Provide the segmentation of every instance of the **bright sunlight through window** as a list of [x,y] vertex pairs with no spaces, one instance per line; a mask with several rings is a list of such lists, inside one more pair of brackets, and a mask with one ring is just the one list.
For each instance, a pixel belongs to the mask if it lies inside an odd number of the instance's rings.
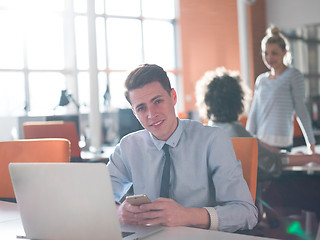
[[[58,107],[61,90],[66,89],[80,105],[80,113],[87,113],[90,108],[90,82],[93,76],[98,80],[99,108],[101,112],[116,108],[129,108],[124,96],[124,81],[128,71],[142,63],[154,63],[159,65],[169,72],[169,77],[174,87],[178,86],[177,79],[176,35],[175,1],[168,0],[34,0],[0,0],[0,85],[0,116],[41,115],[52,115],[56,114],[57,109],[67,107]],[[77,111],[77,109],[68,106],[69,111]],[[95,62],[90,58],[96,56]]]

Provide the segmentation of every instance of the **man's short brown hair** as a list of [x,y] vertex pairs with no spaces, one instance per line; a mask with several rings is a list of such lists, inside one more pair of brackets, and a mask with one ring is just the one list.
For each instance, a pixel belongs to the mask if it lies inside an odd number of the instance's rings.
[[168,93],[170,96],[171,90],[171,85],[168,77],[166,72],[160,66],[153,64],[143,64],[138,67],[131,72],[130,73],[127,78],[125,82],[125,86],[126,90],[125,92],[125,96],[128,102],[131,104],[129,93],[132,90],[139,88],[141,88],[150,83],[155,82],[159,82],[162,86]]

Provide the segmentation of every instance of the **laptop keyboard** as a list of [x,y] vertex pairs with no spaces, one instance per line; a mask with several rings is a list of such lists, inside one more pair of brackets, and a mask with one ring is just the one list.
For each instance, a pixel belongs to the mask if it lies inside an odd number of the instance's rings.
[[135,233],[136,232],[122,232],[122,238],[129,236]]

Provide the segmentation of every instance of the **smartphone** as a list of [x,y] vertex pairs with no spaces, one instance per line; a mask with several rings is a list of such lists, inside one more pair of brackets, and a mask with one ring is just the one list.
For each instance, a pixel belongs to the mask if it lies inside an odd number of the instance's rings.
[[139,195],[127,196],[126,198],[127,202],[128,202],[132,205],[138,206],[142,204],[149,203],[151,203],[151,201],[147,196],[146,194],[141,194]]

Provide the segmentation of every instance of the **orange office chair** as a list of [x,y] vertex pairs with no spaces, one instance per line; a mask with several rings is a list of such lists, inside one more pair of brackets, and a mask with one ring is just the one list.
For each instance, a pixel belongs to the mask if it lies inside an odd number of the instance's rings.
[[243,115],[239,117],[239,121],[245,128],[246,126],[246,125],[248,117],[245,115]]
[[64,138],[69,140],[71,144],[71,162],[77,162],[81,161],[81,149],[79,146],[79,138],[75,122],[53,121],[40,121],[38,122],[25,122],[23,125],[23,133],[25,139],[48,138]]
[[299,124],[296,118],[296,116],[294,116],[293,125],[294,123],[294,136],[295,138],[299,137],[303,137],[303,134]]
[[70,162],[70,142],[66,139],[34,139],[30,140],[18,140],[12,141],[0,142],[0,199],[3,200],[13,201],[15,197],[8,168],[9,163],[14,162]]
[[233,137],[235,138],[231,138],[236,156],[241,162],[242,163],[243,175],[248,185],[251,194],[254,201],[254,203],[256,198],[257,184],[257,180],[258,158],[258,143],[256,138],[244,137]]
[[23,127],[24,139],[48,138],[64,138],[69,140],[71,145],[71,162],[92,162],[90,163],[100,162],[107,163],[109,159],[107,157],[99,156],[95,156],[83,159],[81,156],[81,149],[79,145],[79,139],[77,130],[75,122],[59,121],[41,121],[37,122],[24,122]]

